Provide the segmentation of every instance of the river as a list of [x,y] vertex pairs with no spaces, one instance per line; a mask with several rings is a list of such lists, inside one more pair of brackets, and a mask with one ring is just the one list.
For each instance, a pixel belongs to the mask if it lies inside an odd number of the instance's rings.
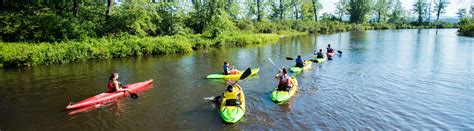
[[[323,35],[311,35],[282,38],[279,42],[253,46],[200,50],[187,54],[136,57],[105,60],[96,60],[76,63],[17,68],[0,70],[0,131],[16,130],[180,130],[233,130],[238,129],[255,130],[272,129],[281,130],[285,129],[300,130],[327,129],[370,129],[374,130],[407,129],[443,130],[447,129],[462,130],[474,130],[474,38],[457,36],[456,29],[410,29],[406,30],[388,30],[351,32]],[[203,98],[219,95],[224,89],[226,81],[205,79],[206,75],[221,71],[223,61],[229,61],[239,69],[260,67],[260,73],[239,82],[245,92],[247,104],[247,112],[242,122],[235,124],[224,124],[220,118],[214,105]],[[286,56],[295,57],[300,54],[307,59],[313,58],[312,53],[314,49],[324,48],[328,44],[344,53],[320,65],[314,63],[311,70],[296,76],[300,85],[300,89],[287,105],[277,105],[270,100],[271,91],[276,87],[277,81],[273,77],[277,70],[267,59],[271,58],[278,66],[291,66],[295,62],[284,60]],[[146,91],[139,93],[140,99],[124,98],[93,110],[72,115],[65,108],[69,102],[76,102],[105,91],[106,82],[111,72],[119,72],[122,83],[130,83],[154,79],[153,87]]]

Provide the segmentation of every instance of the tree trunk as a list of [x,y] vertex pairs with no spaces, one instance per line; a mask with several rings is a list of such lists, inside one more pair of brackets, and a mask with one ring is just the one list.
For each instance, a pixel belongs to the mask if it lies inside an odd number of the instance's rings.
[[314,10],[314,19],[317,23],[318,20],[317,15],[316,3],[316,0],[312,0],[313,10],[314,8],[313,12]]
[[107,9],[105,15],[107,21],[109,19],[113,4],[113,0],[108,0],[107,3]]
[[297,6],[296,2],[293,2],[294,7],[294,11],[295,19],[298,20],[298,13]]
[[280,0],[280,10],[279,14],[280,12],[279,18],[280,16],[280,20],[283,20],[283,14],[284,10],[283,7],[283,3],[282,2],[284,1]]
[[377,19],[377,23],[380,23],[381,17],[381,11],[379,10],[377,15],[378,15]]
[[74,7],[73,8],[74,16],[77,16],[78,14],[78,0],[74,0]]
[[257,0],[257,21],[260,22],[261,20],[261,16],[262,18],[261,14],[261,10],[260,3],[261,5],[261,0]]
[[3,10],[4,8],[4,0],[0,0],[0,10]]

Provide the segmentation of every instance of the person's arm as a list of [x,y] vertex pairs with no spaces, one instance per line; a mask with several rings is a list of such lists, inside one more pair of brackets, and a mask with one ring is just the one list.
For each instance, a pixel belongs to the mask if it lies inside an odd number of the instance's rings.
[[280,76],[280,71],[281,73],[280,69],[275,75],[275,79],[276,77],[278,79]]
[[116,91],[118,92],[122,92],[127,90],[128,89],[124,89],[120,88],[119,82],[117,81],[112,82],[114,83]]

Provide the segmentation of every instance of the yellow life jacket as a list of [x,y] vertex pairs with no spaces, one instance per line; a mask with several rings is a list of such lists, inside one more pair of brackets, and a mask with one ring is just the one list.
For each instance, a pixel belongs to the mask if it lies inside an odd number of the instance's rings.
[[224,94],[224,98],[227,99],[237,99],[237,92],[239,92],[235,90],[232,92],[225,91]]

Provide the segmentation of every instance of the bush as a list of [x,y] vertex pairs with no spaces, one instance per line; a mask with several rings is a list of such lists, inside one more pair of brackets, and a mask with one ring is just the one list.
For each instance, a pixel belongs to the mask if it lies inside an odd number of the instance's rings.
[[467,20],[465,19],[466,20],[461,20],[460,23],[460,27],[458,31],[458,32],[460,35],[474,37],[474,19]]

